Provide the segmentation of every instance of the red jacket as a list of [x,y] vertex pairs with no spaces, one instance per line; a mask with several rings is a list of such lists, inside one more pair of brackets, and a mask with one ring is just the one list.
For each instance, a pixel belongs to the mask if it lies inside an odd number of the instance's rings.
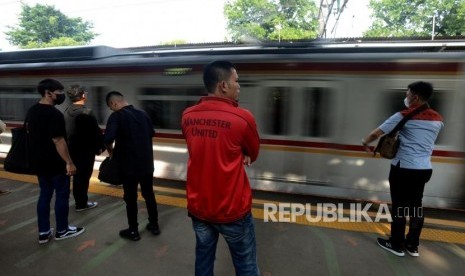
[[182,117],[182,130],[188,147],[189,155],[187,177],[187,197],[189,213],[199,219],[215,223],[225,223],[232,222],[241,218],[251,210],[252,202],[252,194],[248,178],[244,167],[243,160],[245,155],[249,156],[252,162],[256,160],[259,150],[259,137],[253,115],[247,110],[238,107],[236,102],[228,99],[211,96],[201,98],[198,104],[185,110]]

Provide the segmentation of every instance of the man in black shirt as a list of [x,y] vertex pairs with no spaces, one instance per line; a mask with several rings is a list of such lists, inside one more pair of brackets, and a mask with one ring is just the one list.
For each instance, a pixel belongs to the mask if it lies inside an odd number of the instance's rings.
[[39,234],[39,244],[46,244],[52,236],[54,229],[50,227],[50,204],[54,191],[56,196],[55,204],[56,232],[55,239],[60,240],[76,236],[84,232],[85,228],[72,226],[68,225],[70,182],[70,176],[76,173],[76,168],[69,154],[66,139],[66,133],[64,115],[54,106],[63,103],[65,97],[62,84],[56,80],[52,79],[44,79],[38,85],[38,91],[41,95],[41,100],[30,108],[27,113],[25,124],[28,129],[31,154],[31,162],[36,172],[40,188],[40,193],[37,207]]
[[[106,99],[107,106],[113,111],[107,122],[104,138],[104,142],[111,157],[117,161],[121,175],[123,185],[129,228],[124,230],[120,231],[120,236],[127,239],[135,241],[140,240],[138,229],[137,212],[137,193],[138,183],[140,183],[142,196],[145,200],[147,209],[149,216],[149,224],[145,227],[155,235],[160,233],[158,222],[158,216],[157,205],[153,190],[153,173],[154,169],[153,160],[153,144],[152,139],[155,133],[153,127],[150,117],[143,111],[135,108],[131,105],[129,105],[120,92],[112,91],[107,94]],[[113,149],[113,142],[116,143]]]

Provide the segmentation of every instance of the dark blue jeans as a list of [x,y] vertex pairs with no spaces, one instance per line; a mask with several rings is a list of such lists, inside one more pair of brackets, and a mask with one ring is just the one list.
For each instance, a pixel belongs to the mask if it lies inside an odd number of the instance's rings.
[[211,223],[192,217],[193,226],[196,236],[196,249],[195,276],[206,275],[213,275],[214,262],[219,233],[222,234],[229,247],[233,262],[235,267],[236,275],[252,276],[259,275],[259,271],[257,263],[255,233],[252,214],[248,213],[244,218],[234,222],[221,224]]
[[38,176],[38,180],[40,188],[40,193],[37,208],[39,232],[47,232],[50,228],[50,205],[53,194],[55,191],[55,204],[54,208],[55,212],[56,226],[58,233],[68,229],[69,198],[70,192],[70,177],[64,174],[63,175],[49,176]]
[[[418,246],[420,237],[424,222],[424,218],[422,206],[422,201],[425,184],[430,180],[432,173],[431,169],[420,170],[400,168],[400,165],[395,166],[391,165],[389,177],[392,206],[391,215],[392,219],[391,228],[391,242],[396,246],[400,246],[405,242],[412,246]],[[409,217],[409,232],[405,238],[406,222],[406,217]]]

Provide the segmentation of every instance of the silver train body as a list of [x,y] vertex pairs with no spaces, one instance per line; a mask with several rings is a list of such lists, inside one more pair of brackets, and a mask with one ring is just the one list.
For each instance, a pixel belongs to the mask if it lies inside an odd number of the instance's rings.
[[[430,105],[443,115],[445,126],[439,137],[432,157],[433,177],[424,189],[424,206],[446,208],[465,208],[465,169],[464,165],[465,129],[465,41],[433,42],[349,43],[278,44],[265,46],[209,45],[201,47],[118,49],[104,47],[86,47],[8,52],[0,53],[0,117],[11,127],[21,124],[27,109],[40,98],[36,91],[37,82],[45,78],[56,78],[66,86],[77,83],[87,87],[90,105],[103,128],[110,113],[105,103],[105,94],[112,90],[121,91],[132,104],[146,110],[153,120],[157,133],[154,141],[155,177],[185,181],[186,173],[187,149],[180,130],[180,120],[183,109],[197,102],[205,92],[202,81],[202,68],[208,62],[219,59],[230,60],[237,66],[241,86],[240,105],[254,113],[261,138],[261,148],[259,159],[247,171],[254,189],[272,191],[373,201],[390,201],[388,177],[390,161],[366,153],[361,146],[361,138],[378,126],[390,115],[402,109],[407,85],[412,82],[422,80],[432,82],[436,90]],[[5,143],[0,148],[0,154],[5,155],[9,147],[9,134],[1,134]],[[64,109],[69,101],[58,108]]]

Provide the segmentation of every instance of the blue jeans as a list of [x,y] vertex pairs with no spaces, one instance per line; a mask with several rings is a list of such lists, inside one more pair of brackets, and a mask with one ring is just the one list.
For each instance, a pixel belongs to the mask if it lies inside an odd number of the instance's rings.
[[37,208],[39,232],[47,232],[50,228],[50,207],[51,199],[55,190],[55,215],[57,232],[61,232],[68,229],[69,198],[70,192],[70,176],[64,175],[48,176],[38,176],[38,180],[40,188],[40,193]]
[[257,263],[255,233],[252,214],[248,213],[245,217],[234,222],[221,224],[211,223],[192,217],[193,227],[196,237],[196,249],[195,276],[206,275],[213,275],[214,262],[219,233],[221,233],[228,245],[232,258],[235,267],[236,275],[259,275],[259,271]]

